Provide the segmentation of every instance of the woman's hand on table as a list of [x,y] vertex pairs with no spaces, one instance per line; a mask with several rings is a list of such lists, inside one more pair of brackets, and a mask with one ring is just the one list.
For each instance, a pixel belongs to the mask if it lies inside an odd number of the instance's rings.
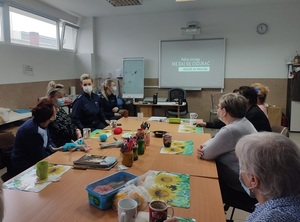
[[201,120],[201,121],[196,122],[196,126],[206,127],[206,122],[205,122]]
[[197,149],[197,156],[200,160],[204,155],[203,147],[201,144]]
[[117,113],[119,110],[119,108],[117,107],[115,107],[111,110],[115,113]]
[[77,139],[82,138],[82,134],[80,129],[76,129],[76,131]]
[[110,125],[110,120],[105,120],[106,124],[109,125]]

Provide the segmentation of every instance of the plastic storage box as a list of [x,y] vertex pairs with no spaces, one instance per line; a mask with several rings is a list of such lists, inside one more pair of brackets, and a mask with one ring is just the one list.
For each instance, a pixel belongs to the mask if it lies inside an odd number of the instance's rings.
[[[88,199],[90,204],[100,209],[108,209],[112,207],[113,201],[114,198],[118,191],[119,190],[125,186],[125,183],[132,179],[137,178],[135,177],[137,176],[127,172],[118,172],[94,182],[88,185],[87,185],[86,189],[88,193]],[[94,191],[97,186],[105,185],[109,185],[110,184],[115,184],[116,186],[115,188],[107,193],[103,194],[97,193],[99,192]],[[123,184],[118,186],[118,183]]]

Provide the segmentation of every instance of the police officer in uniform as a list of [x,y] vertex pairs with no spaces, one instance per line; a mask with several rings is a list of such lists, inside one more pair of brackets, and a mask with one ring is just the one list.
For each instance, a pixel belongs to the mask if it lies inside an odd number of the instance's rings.
[[99,106],[99,96],[92,92],[93,86],[93,80],[89,74],[82,74],[80,78],[82,88],[84,92],[76,98],[77,99],[73,102],[72,111],[72,118],[75,124],[81,131],[85,128],[91,128],[92,131],[96,129],[103,129],[109,122],[105,122],[105,117]]

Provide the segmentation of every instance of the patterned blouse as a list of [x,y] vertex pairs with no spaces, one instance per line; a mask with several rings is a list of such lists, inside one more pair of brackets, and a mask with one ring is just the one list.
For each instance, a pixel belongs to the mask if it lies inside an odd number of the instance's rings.
[[295,196],[286,197],[271,199],[267,200],[265,203],[261,204],[262,205],[258,204],[257,203],[255,211],[250,215],[249,216],[246,221],[249,222],[300,222],[300,194]]
[[76,126],[72,123],[72,120],[70,116],[61,108],[60,108],[58,112],[54,121],[49,124],[48,128],[50,136],[54,144],[58,147],[65,145],[65,143],[70,142],[72,141],[70,140],[77,140],[76,130]]

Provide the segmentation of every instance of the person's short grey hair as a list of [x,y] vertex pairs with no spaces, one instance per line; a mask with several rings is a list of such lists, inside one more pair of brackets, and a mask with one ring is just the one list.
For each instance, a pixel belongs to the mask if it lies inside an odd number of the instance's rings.
[[219,108],[225,108],[231,117],[238,118],[243,118],[245,115],[247,108],[247,101],[244,96],[240,95],[236,93],[229,93],[225,94],[220,98],[219,103],[221,107]]
[[81,83],[83,80],[91,79],[93,83],[93,80],[90,74],[82,74],[80,78]]
[[271,198],[288,196],[298,194],[300,193],[300,149],[294,142],[285,136],[277,133],[263,132],[250,134],[243,137],[239,140],[236,146],[235,151],[238,158],[241,170],[247,173],[251,173],[257,177],[260,181],[259,189],[261,190],[263,194]]

